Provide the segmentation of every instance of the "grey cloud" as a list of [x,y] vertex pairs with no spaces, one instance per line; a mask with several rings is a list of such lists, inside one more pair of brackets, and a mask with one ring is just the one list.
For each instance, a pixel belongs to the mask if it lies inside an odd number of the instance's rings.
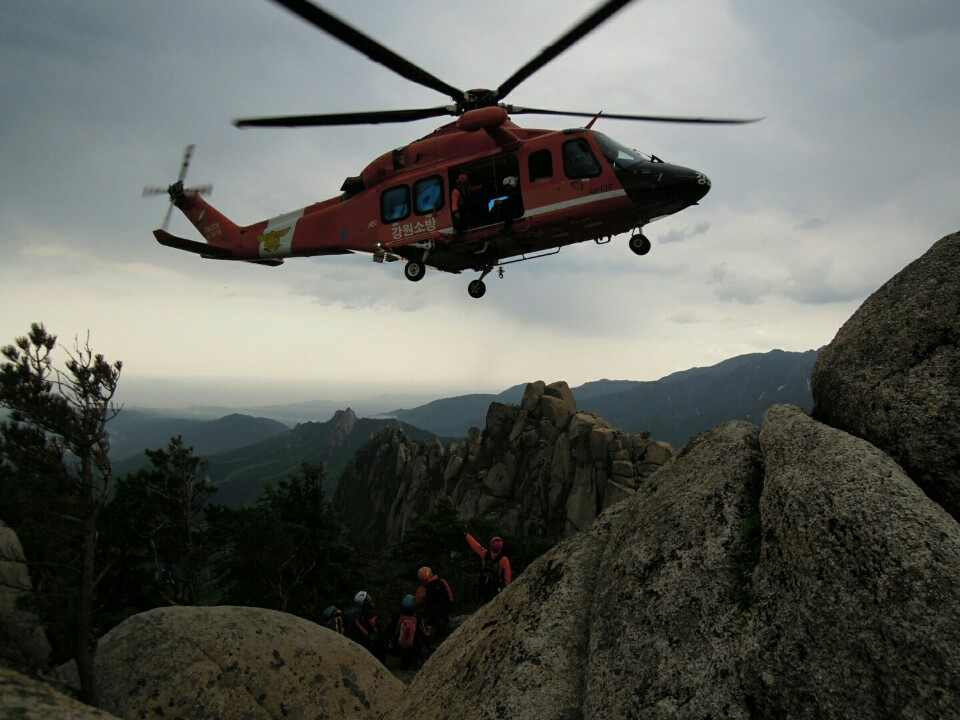
[[687,324],[695,324],[701,321],[698,315],[692,311],[683,311],[673,315],[669,318],[671,322],[682,325]]
[[798,226],[797,229],[802,230],[815,230],[823,228],[828,223],[820,218],[812,218],[805,221]]
[[940,29],[957,30],[960,26],[960,4],[953,0],[912,0],[908,3],[898,0],[848,0],[837,5],[851,16],[876,32],[897,37],[908,35],[921,35]]
[[762,303],[767,296],[775,295],[785,297],[803,305],[820,305],[849,302],[863,299],[877,286],[878,282],[863,275],[852,276],[844,270],[827,263],[791,267],[785,281],[729,271],[724,263],[711,268],[708,282],[716,287],[715,296],[722,301],[750,305]]
[[783,294],[801,304],[818,305],[848,302],[863,299],[877,285],[863,276],[852,277],[840,270],[841,278],[837,278],[838,272],[825,263],[803,267],[795,267],[791,269],[790,278],[783,288]]
[[691,228],[680,229],[671,231],[665,235],[658,238],[659,242],[665,244],[681,242],[691,239],[697,236],[705,234],[710,228],[710,222],[703,222],[690,229]]
[[715,293],[718,299],[725,302],[735,302],[741,304],[750,305],[762,303],[764,298],[772,292],[775,286],[773,281],[764,279],[754,275],[739,275],[728,271],[724,262],[711,268],[708,282],[716,287]]

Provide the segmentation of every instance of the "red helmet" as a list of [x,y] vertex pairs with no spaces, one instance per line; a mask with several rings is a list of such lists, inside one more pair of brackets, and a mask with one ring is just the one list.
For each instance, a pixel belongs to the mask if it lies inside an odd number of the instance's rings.
[[502,552],[504,544],[503,540],[499,536],[493,537],[490,541],[490,548],[493,553],[498,554]]
[[457,184],[469,184],[469,178],[466,173],[460,173],[457,179]]

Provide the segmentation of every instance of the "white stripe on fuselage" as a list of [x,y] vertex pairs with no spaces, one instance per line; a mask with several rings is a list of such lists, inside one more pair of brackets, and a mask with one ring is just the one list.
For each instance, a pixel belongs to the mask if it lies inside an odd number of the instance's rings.
[[260,243],[259,252],[261,258],[268,258],[289,257],[292,253],[292,243],[297,223],[304,213],[304,208],[268,220],[266,228],[258,238]]
[[611,199],[626,196],[626,192],[622,188],[606,192],[594,194],[539,207],[524,213],[524,218],[534,217],[538,215],[571,208],[598,201]]

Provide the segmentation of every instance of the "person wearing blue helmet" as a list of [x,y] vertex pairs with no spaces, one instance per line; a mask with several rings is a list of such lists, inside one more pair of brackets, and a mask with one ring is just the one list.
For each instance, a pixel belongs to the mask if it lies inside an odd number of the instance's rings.
[[324,610],[322,616],[325,626],[342,635],[346,635],[346,630],[342,611],[338,607],[331,605]]
[[418,660],[423,649],[429,646],[430,631],[424,619],[417,611],[415,597],[409,594],[402,599],[400,611],[391,623],[391,651],[400,658],[401,668],[408,669]]

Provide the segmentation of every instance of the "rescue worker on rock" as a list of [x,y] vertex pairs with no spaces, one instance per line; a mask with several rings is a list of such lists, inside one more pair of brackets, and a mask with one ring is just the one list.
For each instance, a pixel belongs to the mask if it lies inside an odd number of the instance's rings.
[[433,635],[437,640],[441,640],[449,633],[450,615],[453,607],[454,595],[448,582],[434,573],[430,567],[423,566],[418,570],[418,578],[421,584],[416,592],[415,599],[417,612],[423,616],[433,631]]
[[422,651],[430,649],[431,632],[423,616],[417,610],[414,595],[406,595],[402,600],[399,612],[395,614],[388,626],[389,648],[391,653],[399,657],[401,661],[401,669],[408,669],[419,659]]
[[325,626],[342,635],[346,635],[346,628],[344,622],[343,612],[336,606],[329,606],[324,611],[322,616]]
[[464,530],[464,537],[471,548],[480,558],[482,565],[478,589],[478,594],[483,602],[487,602],[492,599],[503,589],[512,583],[512,572],[509,558],[503,554],[504,542],[500,537],[493,537],[490,541],[490,549],[484,547],[471,535]]
[[385,647],[376,611],[373,597],[365,591],[359,591],[354,598],[354,607],[345,613],[346,636],[368,649],[373,655],[383,662],[385,658]]

